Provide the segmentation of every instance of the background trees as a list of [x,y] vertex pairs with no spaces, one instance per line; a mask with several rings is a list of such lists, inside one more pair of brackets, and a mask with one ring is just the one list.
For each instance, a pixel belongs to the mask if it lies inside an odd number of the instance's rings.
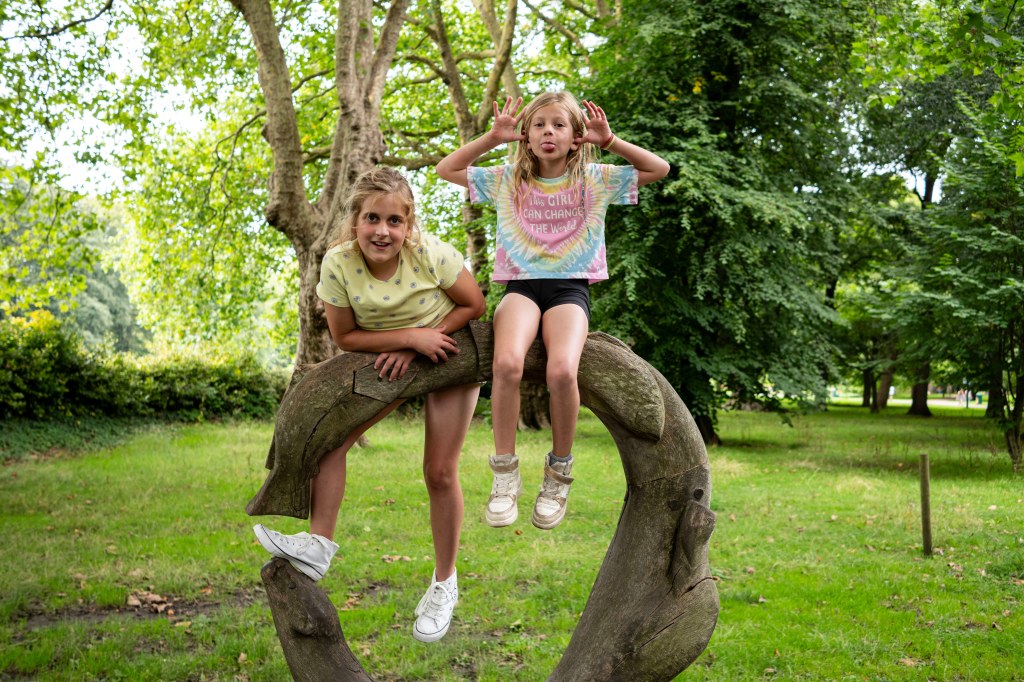
[[[834,8],[808,2],[634,0],[629,3],[476,0],[472,6],[443,0],[298,4],[247,0],[211,4],[74,0],[57,7],[7,0],[0,5],[0,106],[2,110],[3,314],[72,300],[100,253],[83,237],[101,225],[80,200],[84,190],[124,208],[113,255],[143,324],[161,339],[270,346],[305,363],[333,353],[312,289],[348,181],[375,162],[404,166],[418,187],[428,226],[465,245],[476,273],[486,282],[491,217],[466,204],[429,170],[440,156],[486,129],[492,98],[565,86],[606,106],[616,132],[658,151],[674,164],[670,179],[644,189],[640,207],[613,211],[608,221],[611,280],[594,288],[595,325],[625,338],[666,375],[694,411],[707,441],[714,441],[714,416],[724,404],[778,407],[784,399],[820,405],[827,384],[840,376],[868,378],[867,403],[884,407],[886,380],[923,382],[926,370],[988,386],[1006,424],[1014,423],[1013,298],[1013,271],[950,271],[938,244],[956,244],[958,263],[991,259],[994,246],[1011,255],[1023,164],[1021,127],[1021,16],[1015,4],[984,2],[967,7],[899,0]],[[959,320],[987,318],[993,333],[968,338]],[[69,180],[70,168],[99,168],[90,187]]]

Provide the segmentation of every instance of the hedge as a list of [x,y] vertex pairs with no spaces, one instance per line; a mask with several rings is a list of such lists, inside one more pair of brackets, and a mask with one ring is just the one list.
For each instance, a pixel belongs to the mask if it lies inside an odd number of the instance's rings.
[[0,320],[0,417],[41,419],[70,416],[157,417],[190,421],[236,417],[263,419],[273,417],[287,383],[284,373],[265,369],[253,354],[200,353],[137,357],[112,351],[87,348],[78,335],[44,312],[26,317]]

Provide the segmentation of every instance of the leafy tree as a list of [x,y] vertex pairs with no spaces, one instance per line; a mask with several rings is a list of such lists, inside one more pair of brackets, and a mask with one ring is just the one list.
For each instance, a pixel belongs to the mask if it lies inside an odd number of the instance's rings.
[[31,184],[31,173],[21,168],[0,166],[0,318],[53,305],[64,312],[70,308],[73,298],[86,287],[86,274],[98,260],[98,251],[84,238],[102,229],[102,225],[93,211],[83,203],[81,196],[49,186]]
[[941,204],[934,209],[935,220],[924,233],[915,254],[918,288],[902,295],[901,305],[912,317],[933,320],[933,334],[925,341],[934,357],[943,359],[959,369],[972,386],[990,388],[1000,427],[1004,430],[1008,452],[1016,471],[1024,466],[1024,308],[1024,179],[1015,174],[1016,133],[1017,121],[1007,121],[995,128],[987,127],[991,117],[977,115],[972,135],[959,138],[951,149]]
[[[852,31],[846,10],[809,3],[705,2],[686,4],[649,0],[633,4],[594,61],[600,77],[591,94],[595,100],[617,102],[609,113],[622,135],[659,151],[674,167],[669,179],[642,191],[641,208],[615,212],[608,217],[611,282],[595,287],[595,308],[602,325],[632,342],[637,352],[657,365],[685,399],[708,442],[715,442],[714,415],[727,391],[743,400],[778,405],[782,397],[816,400],[823,396],[831,347],[828,335],[834,316],[823,295],[836,265],[834,237],[846,191],[846,138],[839,103]],[[617,47],[629,43],[628,57]]]

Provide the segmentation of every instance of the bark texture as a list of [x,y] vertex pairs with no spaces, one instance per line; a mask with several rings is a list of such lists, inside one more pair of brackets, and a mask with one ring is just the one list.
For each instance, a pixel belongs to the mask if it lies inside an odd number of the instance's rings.
[[[717,621],[719,601],[706,556],[716,517],[710,510],[711,482],[707,455],[699,429],[681,400],[663,376],[614,337],[593,332],[584,347],[579,373],[580,398],[606,424],[618,447],[628,487],[617,528],[577,628],[550,680],[669,680],[691,664],[706,647]],[[306,518],[309,510],[309,485],[321,455],[340,444],[351,430],[377,413],[394,398],[420,395],[444,387],[489,379],[493,348],[490,324],[475,322],[455,335],[461,352],[441,366],[417,361],[401,382],[380,382],[372,368],[372,354],[343,354],[311,368],[289,390],[281,404],[268,460],[269,476],[246,510],[251,514],[279,514]],[[345,662],[355,660],[334,624],[338,620],[326,592],[283,562],[272,562],[263,570],[276,626],[295,680],[311,679],[309,669],[323,673],[319,679],[366,680],[365,672]],[[526,357],[525,379],[542,383],[546,358],[541,342],[537,340]]]

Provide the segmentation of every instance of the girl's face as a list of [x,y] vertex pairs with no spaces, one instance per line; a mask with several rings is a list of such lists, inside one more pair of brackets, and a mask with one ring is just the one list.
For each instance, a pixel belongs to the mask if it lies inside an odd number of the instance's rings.
[[567,155],[579,147],[575,140],[577,136],[574,130],[568,113],[562,105],[554,103],[542,107],[535,111],[528,123],[527,140],[529,148],[538,160],[542,177],[556,177],[564,173]]
[[411,230],[408,220],[408,206],[395,194],[379,194],[367,198],[363,203],[358,214],[355,232],[358,245],[369,270],[374,277],[383,280],[389,279],[397,271],[400,251]]

